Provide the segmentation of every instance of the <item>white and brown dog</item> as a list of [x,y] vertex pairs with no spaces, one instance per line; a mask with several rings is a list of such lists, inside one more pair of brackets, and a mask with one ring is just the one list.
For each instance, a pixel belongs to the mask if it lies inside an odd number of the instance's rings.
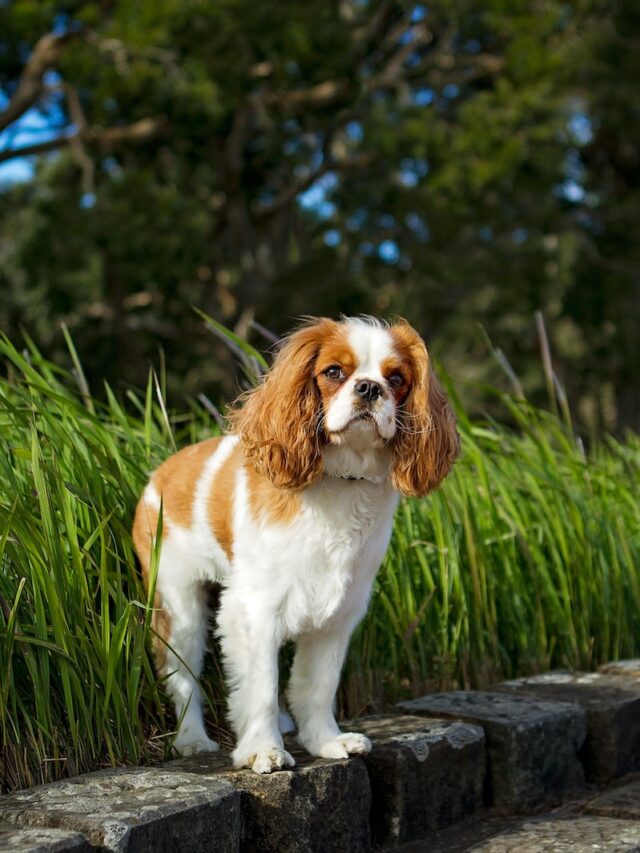
[[231,414],[232,433],[185,448],[165,461],[151,477],[136,510],[133,537],[146,579],[162,502],[164,531],[157,577],[155,626],[157,667],[182,721],[174,746],[184,755],[218,749],[204,730],[199,685],[207,628],[206,584],[213,581],[223,584],[218,626],[229,689],[229,718],[237,736],[233,765],[264,773],[295,763],[283,746],[278,695],[278,651],[283,641],[294,639],[297,647],[286,698],[298,728],[298,741],[313,755],[334,759],[369,751],[371,745],[364,735],[341,732],[334,718],[333,703],[350,635],[367,608],[373,579],[387,549],[398,493],[421,497],[438,486],[456,460],[459,446],[454,416],[430,366],[427,350],[420,336],[403,320],[391,326],[365,317],[338,321],[315,319],[286,338],[267,377]]

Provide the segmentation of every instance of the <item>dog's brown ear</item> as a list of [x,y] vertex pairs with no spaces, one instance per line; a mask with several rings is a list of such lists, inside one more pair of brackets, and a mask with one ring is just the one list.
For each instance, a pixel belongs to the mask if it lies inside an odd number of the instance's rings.
[[321,439],[319,431],[321,412],[320,396],[314,380],[313,370],[322,341],[335,323],[323,317],[291,334],[284,342],[277,355],[272,368],[259,386],[246,394],[238,402],[242,405],[231,412],[230,419],[233,430],[240,436],[250,460],[258,472],[278,487],[303,488],[316,480],[322,473]]
[[402,322],[392,328],[392,333],[401,343],[401,349],[409,361],[413,379],[411,389],[398,414],[397,431],[393,446],[394,455],[391,476],[392,485],[407,496],[423,496],[438,487],[453,465],[459,454],[459,438],[456,428],[455,416],[431,366],[427,350],[423,340],[408,323]]

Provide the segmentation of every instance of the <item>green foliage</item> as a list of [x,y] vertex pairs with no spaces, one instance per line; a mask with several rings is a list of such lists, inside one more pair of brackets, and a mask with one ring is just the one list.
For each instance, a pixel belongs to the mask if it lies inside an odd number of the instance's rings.
[[[0,220],[0,324],[14,340],[27,327],[57,364],[66,355],[59,320],[71,327],[89,377],[141,386],[160,342],[172,367],[166,380],[172,401],[202,388],[225,399],[234,392],[221,350],[212,357],[208,340],[190,312],[193,303],[227,324],[245,328],[252,317],[282,334],[302,314],[407,314],[458,378],[495,382],[476,324],[481,323],[508,354],[532,399],[543,399],[531,315],[541,309],[549,321],[555,351],[573,406],[590,428],[616,431],[640,425],[638,308],[638,94],[640,19],[635,0],[517,0],[436,0],[425,5],[398,0],[310,0],[296,4],[263,4],[241,0],[128,0],[119,3],[12,0],[0,5],[0,94],[14,94],[29,52],[48,31],[74,33],[54,65],[61,85],[43,89],[36,106],[62,134],[76,129],[70,93],[75,93],[86,128],[76,146],[38,157],[35,178],[24,186],[2,189]],[[104,142],[105,129],[124,128],[151,117],[160,128],[143,141],[121,145]],[[18,122],[0,139],[0,155],[30,141]]]
[[638,654],[640,631],[640,511],[635,495],[640,474],[640,440],[631,436],[626,444],[610,439],[587,456],[559,420],[526,404],[504,398],[519,430],[512,433],[495,424],[462,423],[463,456],[442,488],[427,501],[404,501],[397,515],[391,547],[377,581],[370,611],[352,646],[346,692],[350,704],[378,700],[381,687],[389,700],[403,687],[407,696],[429,687],[485,685],[499,679],[560,667],[588,669],[604,661]]
[[[163,380],[152,375],[142,397],[129,393],[126,409],[107,386],[103,403],[91,397],[75,350],[67,335],[75,377],[47,362],[30,342],[22,353],[3,338],[0,353],[6,374],[0,381],[0,724],[2,789],[32,784],[105,765],[159,760],[170,750],[172,719],[167,716],[149,658],[150,608],[135,567],[130,535],[133,508],[149,471],[177,447],[210,434],[214,428],[208,414],[197,408],[188,416],[169,415],[164,405]],[[493,422],[471,422],[457,403],[464,453],[442,489],[423,501],[404,501],[398,512],[390,551],[376,583],[370,611],[354,639],[341,692],[343,709],[352,714],[376,707],[426,685],[485,685],[495,679],[557,666],[590,667],[604,660],[640,653],[640,513],[635,493],[640,471],[640,441],[632,435],[625,444],[609,439],[586,454],[565,423],[525,403],[504,396],[501,401],[519,427],[513,431]],[[209,722],[222,726],[223,687],[215,651],[205,680]],[[245,343],[240,349],[246,370],[262,362]]]
[[[131,513],[146,477],[173,446],[173,432],[151,377],[144,400],[130,396],[135,415],[128,414],[107,387],[105,404],[73,391],[70,377],[43,360],[32,344],[21,354],[5,339],[0,340],[0,355],[9,377],[0,381],[0,611],[0,738],[3,758],[0,788],[34,784],[106,764],[149,761],[162,755],[167,724],[147,650],[150,609],[135,567],[130,535]],[[193,440],[195,424],[187,424],[185,438]],[[209,426],[205,416],[196,425],[202,430]],[[77,371],[81,388],[85,378]]]

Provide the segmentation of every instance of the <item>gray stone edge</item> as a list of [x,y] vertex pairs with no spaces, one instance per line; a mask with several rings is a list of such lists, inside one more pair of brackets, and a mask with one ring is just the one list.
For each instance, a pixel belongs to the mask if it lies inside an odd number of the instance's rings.
[[[37,835],[51,829],[52,839],[57,838],[62,845],[36,846],[27,849],[47,851],[79,851],[103,849],[99,839],[82,827],[70,826],[66,827],[52,815],[50,821],[42,812],[37,816],[7,814],[3,806],[14,794],[0,797],[0,832],[8,833],[11,826],[17,833],[22,833],[26,841],[31,832],[35,843]],[[236,797],[240,814],[237,844],[231,843],[231,848],[239,849],[244,814],[243,798],[247,796],[247,790],[237,778],[230,782],[230,775],[236,776],[235,771],[221,766],[215,777],[209,777],[215,789],[210,791],[212,801],[219,801],[221,794]],[[183,767],[171,769],[171,764],[166,764],[159,768],[125,768],[100,771],[74,778],[83,781],[93,778],[104,779],[116,775],[141,771],[177,772],[195,779],[198,775]],[[438,710],[428,711],[420,710],[418,699],[397,704],[395,715],[418,715],[425,720],[444,719]],[[447,715],[446,720],[450,723],[459,722],[476,729],[486,738],[488,730],[481,719],[470,719],[470,715]],[[387,739],[383,738],[378,748],[405,750],[410,747],[401,733]],[[315,767],[325,767],[329,762],[320,760],[304,765],[296,772],[313,773]],[[43,790],[75,782],[71,779],[40,786]],[[179,815],[189,811],[191,806],[187,805],[184,810],[176,807],[174,814]],[[365,759],[369,784],[373,781],[370,767]],[[548,702],[549,705],[564,706],[568,709],[569,703]],[[353,721],[350,728],[373,718],[363,718],[363,721]],[[484,691],[458,691],[462,693],[480,694]],[[15,793],[25,795],[38,789],[29,790]],[[425,700],[431,697],[420,697]]]

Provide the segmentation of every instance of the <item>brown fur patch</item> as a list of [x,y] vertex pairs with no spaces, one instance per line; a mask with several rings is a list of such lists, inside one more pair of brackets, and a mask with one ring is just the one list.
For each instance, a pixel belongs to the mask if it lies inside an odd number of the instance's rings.
[[[412,372],[410,360],[406,352],[402,352],[403,347],[398,347],[396,356],[385,358],[381,363],[380,367],[382,375],[388,380],[394,373],[403,376],[404,384],[398,387],[390,386],[390,391],[395,398],[397,404],[400,404],[406,397],[410,390],[412,381]],[[396,345],[396,340],[391,329],[392,338],[394,339],[394,348]]]
[[136,508],[132,530],[132,536],[134,547],[140,561],[144,580],[147,583],[153,540],[157,529],[158,517],[158,510],[146,503],[143,495],[140,499]]
[[189,528],[192,522],[193,504],[196,486],[206,461],[217,448],[221,440],[220,436],[186,447],[162,463],[152,476],[151,481],[162,499],[165,517],[181,527]]
[[391,480],[394,487],[406,495],[420,497],[435,489],[449,472],[459,453],[459,440],[456,428],[456,419],[445,395],[431,367],[426,346],[416,331],[406,321],[400,320],[390,330],[396,351],[411,373],[411,387],[402,404],[398,417],[398,429],[393,443],[394,461],[391,474]]
[[[153,548],[153,541],[157,530],[158,518],[159,513],[156,509],[145,502],[143,495],[137,506],[133,524],[132,535],[134,546],[140,562],[145,589],[148,591],[151,556]],[[171,618],[167,611],[163,609],[160,594],[156,591],[154,598],[151,624],[156,636],[153,641],[153,650],[157,671],[161,672],[166,662],[166,647],[165,643],[169,641],[171,630]],[[165,518],[163,522],[164,535],[168,535],[168,525]]]
[[[171,521],[186,528],[191,526],[195,488],[205,462],[217,447],[221,439],[216,437],[185,448],[164,461],[151,477],[151,481],[163,502],[163,534],[165,538],[170,535]],[[144,501],[144,494],[137,505],[132,532],[134,546],[140,562],[145,587],[148,591],[150,564],[154,538],[157,530],[159,510]],[[160,594],[156,592],[153,606],[152,627],[158,637],[154,639],[154,654],[157,670],[161,671],[166,662],[166,642],[170,640],[171,618],[163,603]]]
[[416,352],[416,348],[420,343],[424,344],[415,331],[408,323],[404,322],[393,326],[388,330],[393,342],[394,350],[398,357],[395,364],[388,367],[398,366],[398,362],[411,372],[415,370],[414,360]]
[[171,627],[171,617],[167,610],[163,608],[160,595],[157,592],[154,598],[154,611],[152,615],[152,627],[156,635],[153,642],[154,657],[157,670],[161,674],[166,663],[167,655],[167,643],[170,643]]
[[270,524],[289,525],[301,510],[301,503],[299,495],[290,489],[275,487],[269,480],[258,473],[251,464],[244,466],[247,479],[250,512],[255,520],[265,520]]
[[233,509],[237,477],[242,458],[242,449],[240,445],[236,445],[215,475],[208,498],[208,515],[214,535],[229,560],[233,559]]
[[[355,354],[345,342],[343,332],[333,332],[321,346],[315,366],[315,376],[325,412],[329,405],[332,397],[339,392],[347,378],[352,374],[357,365]],[[325,372],[328,368],[335,365],[343,369],[345,380],[332,380],[325,376]]]
[[318,429],[321,410],[320,394],[315,378],[317,360],[321,350],[329,340],[335,340],[340,325],[326,318],[320,318],[296,331],[285,340],[275,359],[273,367],[259,386],[241,397],[236,404],[245,403],[229,412],[229,421],[242,440],[247,457],[259,473],[269,479],[275,486],[298,489],[306,487],[318,479],[322,472],[322,436]]
[[336,365],[342,366],[346,373],[352,372],[356,366],[356,358],[350,346],[344,341],[344,331],[332,331],[324,342],[321,344],[315,366],[316,377],[331,366]]

